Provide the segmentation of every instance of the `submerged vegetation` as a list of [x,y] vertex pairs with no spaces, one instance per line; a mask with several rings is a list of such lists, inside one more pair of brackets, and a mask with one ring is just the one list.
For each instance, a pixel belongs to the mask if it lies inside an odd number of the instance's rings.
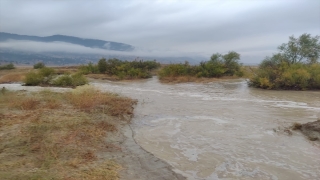
[[164,67],[160,70],[158,74],[160,80],[169,81],[173,80],[177,77],[185,77],[208,78],[214,78],[212,77],[218,78],[224,76],[236,76],[240,77],[244,75],[243,74],[242,66],[239,62],[240,58],[240,54],[232,51],[227,54],[223,55],[218,53],[212,55],[209,61],[201,62],[200,65],[190,65],[187,61],[183,64],[171,64]]
[[118,59],[115,58],[107,60],[105,58],[101,58],[96,65],[91,63],[87,65],[82,65],[79,69],[81,73],[86,74],[104,74],[110,76],[114,76],[118,78],[119,79],[131,79],[146,78],[150,78],[151,76],[151,71],[156,69],[161,66],[158,62],[154,61],[145,61],[141,60],[129,61],[122,61]]
[[304,34],[297,38],[293,36],[289,37],[289,42],[278,47],[279,53],[275,54],[271,57],[267,57],[259,66],[254,75],[250,80],[249,85],[250,86],[266,89],[288,89],[297,90],[316,89],[320,89],[320,65],[319,61],[320,51],[320,45],[319,36],[311,37],[311,34]]
[[113,142],[106,141],[110,135],[118,130],[119,121],[124,122],[126,116],[131,116],[135,102],[134,100],[118,96],[114,94],[101,92],[89,86],[83,86],[66,93],[57,93],[49,91],[44,91],[35,93],[25,92],[13,92],[5,90],[0,92],[0,131],[1,135],[0,142],[0,179],[119,179],[118,171],[122,168],[111,159],[105,157],[103,154],[113,152],[118,153],[119,149]]
[[42,68],[41,68],[37,71],[32,71],[26,74],[24,81],[25,85],[30,86],[42,85],[45,86],[51,86],[70,87],[74,87],[86,84],[88,83],[87,79],[80,73],[68,74],[60,75],[60,76],[56,74],[54,69],[52,68],[44,67]]
[[298,123],[294,123],[291,128],[293,129],[291,130],[298,130],[302,132],[309,140],[314,141],[320,140],[320,117],[317,121],[305,123],[303,124]]

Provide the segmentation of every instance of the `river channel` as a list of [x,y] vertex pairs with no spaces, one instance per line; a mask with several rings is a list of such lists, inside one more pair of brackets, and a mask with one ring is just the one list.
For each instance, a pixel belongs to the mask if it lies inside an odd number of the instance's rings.
[[320,117],[320,91],[274,91],[249,88],[244,80],[228,80],[206,83],[161,84],[156,77],[147,80],[128,82],[92,81],[92,85],[104,91],[110,91],[133,98],[139,101],[135,109],[135,114],[131,125],[134,131],[134,137],[138,144],[151,153],[173,166],[175,172],[179,173],[191,180],[246,179],[264,179],[281,180],[320,179],[320,143],[310,141],[299,132],[287,133],[284,129],[296,122],[303,123],[315,121]]
[[229,80],[202,84],[196,83],[170,84],[160,84],[156,76],[149,80],[133,82],[93,82],[92,84],[104,90],[110,91],[125,95],[139,100],[135,113],[132,126],[134,130],[136,141],[145,149],[173,166],[175,171],[191,179],[271,179],[275,180],[314,179],[320,179],[320,144],[309,141],[300,132],[295,132],[291,135],[282,130],[296,122],[302,123],[316,121],[320,114],[320,91],[273,91],[248,88],[245,80]]

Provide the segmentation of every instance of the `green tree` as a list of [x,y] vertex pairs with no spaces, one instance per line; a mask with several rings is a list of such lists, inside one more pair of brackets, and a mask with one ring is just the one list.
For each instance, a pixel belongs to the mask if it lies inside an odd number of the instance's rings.
[[320,65],[318,62],[320,54],[320,49],[319,36],[311,37],[310,34],[302,34],[299,38],[289,37],[289,42],[283,44],[279,47],[280,53],[275,54],[271,57],[266,57],[261,63],[258,68],[255,72],[254,76],[249,80],[249,86],[252,86],[267,89],[293,89],[297,90],[316,89],[320,89]]
[[105,58],[101,58],[98,62],[98,68],[100,73],[105,73],[107,69],[107,63]]
[[320,54],[320,44],[319,40],[320,36],[311,37],[311,36],[312,35],[304,33],[306,34],[302,34],[299,38],[295,38],[294,36],[290,36],[289,38],[289,42],[288,43],[284,43],[280,46],[277,48],[280,50],[280,54],[282,54],[290,64],[293,64],[299,62],[306,62],[311,64],[317,62],[319,58]]
[[230,75],[234,75],[236,72],[240,70],[240,65],[238,61],[240,60],[240,54],[238,54],[238,53],[234,51],[230,51],[229,53],[224,55],[223,57],[224,61],[224,63],[227,69],[225,73],[225,74]]

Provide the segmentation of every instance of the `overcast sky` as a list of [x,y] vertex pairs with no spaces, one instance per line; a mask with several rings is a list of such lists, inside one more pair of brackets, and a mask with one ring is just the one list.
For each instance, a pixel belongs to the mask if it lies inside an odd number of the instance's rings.
[[[120,42],[130,44],[138,48],[138,53],[147,50],[157,54],[170,55],[201,55],[209,58],[214,52],[224,53],[233,50],[241,54],[241,60],[245,63],[259,63],[264,57],[277,51],[277,46],[288,41],[288,37],[292,35],[298,36],[304,33],[309,33],[314,36],[320,34],[320,0],[222,0],[218,1],[210,0],[143,0],[90,0],[0,0],[0,31],[4,32],[28,35],[47,36],[58,34]],[[54,49],[53,45],[48,46]]]

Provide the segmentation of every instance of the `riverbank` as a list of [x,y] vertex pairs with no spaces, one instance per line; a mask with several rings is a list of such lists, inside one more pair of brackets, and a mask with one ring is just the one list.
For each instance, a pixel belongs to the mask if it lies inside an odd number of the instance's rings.
[[134,140],[132,136],[132,131],[129,124],[133,111],[134,100],[107,93],[102,93],[88,87],[72,90],[71,92],[57,93],[49,91],[32,92],[24,91],[12,91],[2,90],[0,96],[0,148],[1,156],[0,179],[17,179],[22,178],[39,179],[44,178],[69,179],[185,179],[172,171],[170,166],[142,149]]

